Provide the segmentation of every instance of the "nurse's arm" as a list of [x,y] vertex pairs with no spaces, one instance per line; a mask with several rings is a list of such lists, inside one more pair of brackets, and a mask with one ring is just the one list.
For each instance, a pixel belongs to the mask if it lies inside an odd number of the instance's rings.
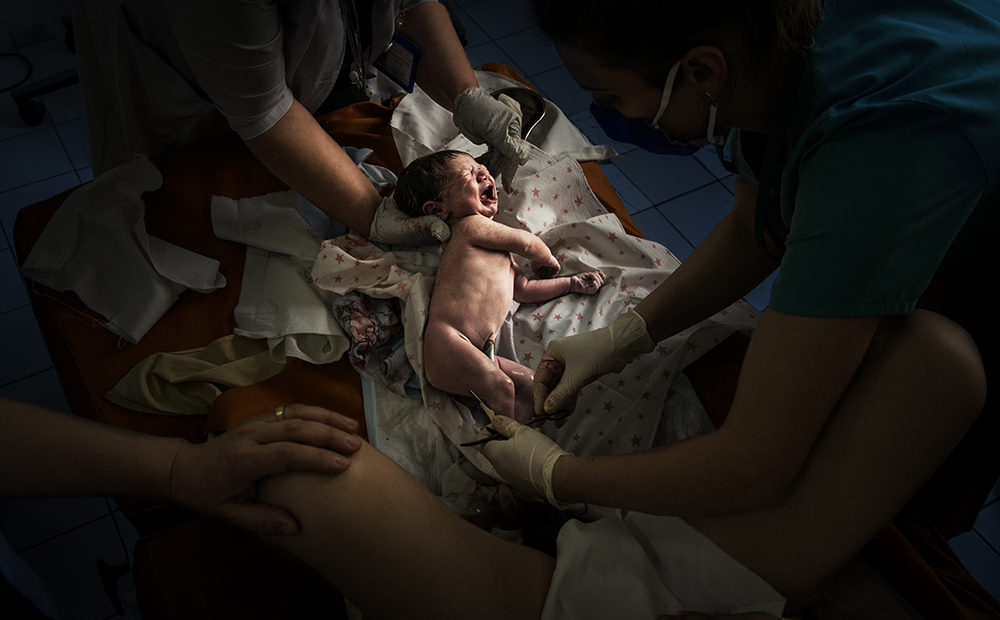
[[709,317],[743,297],[775,270],[779,264],[758,249],[754,235],[754,213],[756,198],[756,188],[737,179],[734,204],[730,213],[715,226],[708,236],[674,272],[636,307],[636,311],[644,318],[651,338],[655,342],[659,342]]
[[734,400],[725,422],[718,431],[647,451],[626,455],[560,458],[552,474],[555,497],[566,502],[582,501],[652,513],[685,516],[712,515],[758,508],[780,497],[801,469],[820,432],[857,371],[878,325],[879,318],[822,319],[794,316],[767,309],[754,334],[741,370]]
[[262,134],[245,142],[251,151],[269,170],[290,187],[332,217],[365,236],[369,236],[372,219],[380,198],[375,188],[346,153],[297,100],[293,100],[291,107],[278,122]]
[[479,85],[464,49],[456,34],[447,10],[443,5],[437,2],[426,2],[415,7],[406,13],[400,32],[419,45],[421,50],[416,79],[421,88],[438,104],[451,112],[454,98],[465,89]]

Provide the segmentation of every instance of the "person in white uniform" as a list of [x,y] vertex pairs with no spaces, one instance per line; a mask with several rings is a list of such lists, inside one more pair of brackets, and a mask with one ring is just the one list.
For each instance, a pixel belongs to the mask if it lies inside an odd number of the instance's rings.
[[376,241],[420,243],[448,236],[447,227],[437,218],[424,219],[417,233],[402,224],[391,200],[382,199],[336,142],[319,125],[314,115],[366,98],[364,76],[371,75],[373,61],[385,51],[397,32],[419,46],[415,82],[439,104],[453,112],[456,125],[474,142],[490,146],[494,172],[512,175],[527,153],[520,139],[521,112],[512,100],[492,98],[480,88],[444,5],[426,0],[215,0],[74,0],[74,17],[81,88],[95,176],[138,155],[167,155],[199,140],[231,130],[244,140],[251,151],[275,175],[335,219]]

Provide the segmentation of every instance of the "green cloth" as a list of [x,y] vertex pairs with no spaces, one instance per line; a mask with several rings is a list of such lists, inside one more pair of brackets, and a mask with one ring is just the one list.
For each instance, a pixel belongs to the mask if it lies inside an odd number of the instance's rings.
[[[862,316],[902,314],[910,311],[949,252],[996,263],[998,245],[982,243],[985,238],[1000,239],[997,210],[1000,169],[1000,4],[994,0],[879,0],[827,0],[807,64],[802,86],[782,107],[788,112],[778,117],[789,126],[789,140],[779,185],[782,220],[790,229],[769,306],[782,312],[810,316]],[[741,151],[741,134],[733,131],[727,144],[735,159],[737,176],[756,185],[757,178]],[[975,223],[967,225],[975,211]]]
[[214,341],[205,347],[175,352],[163,352],[152,354],[130,370],[106,395],[109,400],[125,408],[149,413],[177,415],[196,415],[207,414],[212,403],[225,389],[258,383],[280,372],[286,366],[271,361],[266,340],[229,335]]

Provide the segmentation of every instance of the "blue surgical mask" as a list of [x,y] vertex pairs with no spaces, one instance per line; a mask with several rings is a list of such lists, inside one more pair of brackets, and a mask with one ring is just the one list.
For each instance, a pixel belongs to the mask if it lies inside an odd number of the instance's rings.
[[591,105],[590,109],[595,119],[609,137],[618,141],[636,145],[645,150],[656,153],[678,155],[691,155],[707,144],[719,144],[724,140],[714,135],[717,107],[714,99],[710,99],[709,117],[706,138],[684,142],[672,140],[666,131],[658,127],[658,123],[666,109],[670,99],[673,84],[681,62],[677,62],[670,69],[663,89],[659,110],[651,122],[641,119],[626,117],[613,107]]

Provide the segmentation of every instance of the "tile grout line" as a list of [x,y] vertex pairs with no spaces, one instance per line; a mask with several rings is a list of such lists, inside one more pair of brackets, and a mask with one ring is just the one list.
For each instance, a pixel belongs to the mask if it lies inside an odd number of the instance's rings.
[[0,390],[2,390],[12,386],[18,383],[41,375],[54,369],[54,366],[50,366],[46,368],[20,377],[0,384]]
[[971,531],[995,554],[997,560],[1000,560],[1000,551],[984,534],[974,527]]
[[[0,189],[0,196],[6,193],[26,188],[34,185],[43,183],[76,171],[74,167],[73,169],[51,175],[51,176],[35,180],[21,185],[13,186],[4,189]],[[67,190],[63,189],[56,192],[52,197]],[[55,131],[55,126],[51,126],[42,129],[49,129]],[[36,202],[40,202],[48,198],[44,198]],[[70,163],[72,167],[72,161],[70,158]],[[22,208],[30,205],[23,205]],[[58,136],[58,132],[56,132],[57,138]],[[23,136],[27,134],[19,134]],[[65,147],[63,147],[64,151],[65,153]],[[73,188],[65,188],[69,189]]]
[[[64,536],[106,518],[113,518],[110,512],[99,516],[91,518],[50,537],[21,549],[16,549],[16,552],[20,555],[37,549],[44,545]],[[46,498],[34,498],[37,499],[48,499]]]

